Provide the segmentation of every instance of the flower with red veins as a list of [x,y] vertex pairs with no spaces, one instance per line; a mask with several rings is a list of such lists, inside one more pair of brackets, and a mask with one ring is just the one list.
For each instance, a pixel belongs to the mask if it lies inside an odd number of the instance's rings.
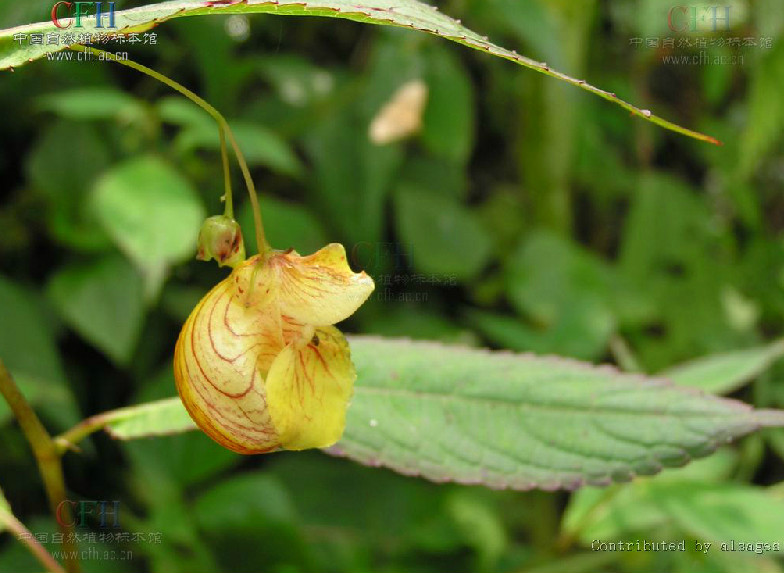
[[346,412],[356,376],[347,341],[334,324],[348,318],[367,300],[375,286],[368,274],[351,272],[343,245],[331,244],[304,258],[293,251],[271,253],[239,263],[228,277],[212,289],[197,305],[183,327],[176,345],[174,367],[178,392],[189,413],[199,427],[217,442],[234,451],[247,454],[268,452],[280,449],[298,450],[331,446],[340,439],[344,429]]

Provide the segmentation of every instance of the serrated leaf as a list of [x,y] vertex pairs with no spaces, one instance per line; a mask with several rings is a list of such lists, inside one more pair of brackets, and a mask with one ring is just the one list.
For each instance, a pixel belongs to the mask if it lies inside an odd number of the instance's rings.
[[[621,374],[611,369],[567,360],[445,346],[439,344],[354,336],[349,340],[358,377],[343,439],[329,452],[370,465],[385,466],[404,474],[421,476],[429,479],[519,489],[556,489],[623,481],[687,463],[690,459],[707,455],[720,444],[764,426],[784,426],[784,411],[756,411],[744,404],[677,387],[665,381]],[[189,430],[195,427],[177,398],[103,414],[98,418],[114,436],[125,439]]]
[[143,286],[141,277],[128,261],[118,256],[87,264],[71,265],[59,271],[53,276],[49,285],[49,294],[58,310],[73,329],[119,364],[127,365],[134,351],[144,316]]
[[167,266],[193,256],[196,249],[196,239],[205,214],[203,206],[192,186],[175,170],[159,158],[151,155],[132,159],[115,166],[101,177],[95,186],[92,202],[100,222],[115,242],[143,272],[145,277],[145,291],[148,299],[155,297],[163,281]]
[[[239,2],[192,0],[174,0],[116,12],[115,21],[118,32],[126,33],[146,31],[172,18],[211,14],[241,14],[262,13],[297,16],[322,16],[348,19],[366,23],[404,27],[423,31],[514,62],[520,65],[569,83],[614,103],[632,113],[665,128],[704,141],[718,143],[714,138],[683,128],[619,99],[615,94],[595,87],[584,81],[553,70],[545,63],[536,61],[496,45],[461,25],[458,21],[438,12],[436,8],[414,0],[247,0]],[[0,31],[0,70],[18,67],[66,48],[62,45],[25,43],[31,33],[59,33],[60,29],[51,22],[40,22]]]
[[359,379],[349,412],[346,432],[334,452],[367,464],[389,467],[397,471],[434,480],[482,484],[494,487],[558,489],[627,480],[636,475],[652,474],[711,453],[717,445],[766,425],[784,425],[784,412],[754,411],[746,405],[673,386],[664,381],[620,374],[609,368],[599,368],[573,361],[444,346],[437,344],[355,337],[349,340]]
[[724,394],[734,391],[759,375],[773,363],[784,355],[784,341],[778,341],[769,345],[704,357],[664,371],[660,375],[680,385],[694,387],[715,394]]

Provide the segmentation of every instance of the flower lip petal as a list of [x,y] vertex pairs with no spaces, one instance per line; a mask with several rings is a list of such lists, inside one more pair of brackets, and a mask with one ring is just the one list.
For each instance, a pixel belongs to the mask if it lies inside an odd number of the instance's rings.
[[278,301],[281,313],[303,323],[318,326],[332,325],[348,318],[366,301],[375,288],[374,280],[363,271],[355,274],[349,266],[344,248],[341,244],[331,243],[310,256],[301,257],[295,252],[272,255],[266,264],[277,275],[278,287]]
[[339,441],[345,427],[346,408],[353,393],[353,386],[356,376],[347,341],[335,327],[329,326],[315,329],[309,328],[300,340],[292,342],[277,356],[270,369],[266,382],[267,404],[270,416],[283,448],[293,450],[328,447]]

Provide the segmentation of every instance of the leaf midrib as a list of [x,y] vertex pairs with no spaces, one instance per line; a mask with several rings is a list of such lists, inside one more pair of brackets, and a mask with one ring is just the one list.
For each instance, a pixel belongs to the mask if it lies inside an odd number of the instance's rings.
[[[505,406],[510,408],[535,409],[557,413],[580,413],[584,414],[605,413],[621,415],[644,415],[656,417],[669,416],[700,417],[707,417],[720,418],[725,417],[736,418],[739,413],[751,414],[751,409],[740,408],[736,411],[712,412],[684,410],[668,410],[664,412],[660,411],[632,410],[621,407],[599,406],[583,407],[558,404],[547,404],[528,401],[516,401],[509,399],[484,396],[468,396],[460,394],[447,394],[403,388],[373,387],[357,385],[355,389],[355,395],[364,393],[384,395],[401,395],[413,399],[427,398],[444,401],[460,401],[475,404],[484,402],[488,404]],[[717,399],[707,395],[704,397],[713,400]]]

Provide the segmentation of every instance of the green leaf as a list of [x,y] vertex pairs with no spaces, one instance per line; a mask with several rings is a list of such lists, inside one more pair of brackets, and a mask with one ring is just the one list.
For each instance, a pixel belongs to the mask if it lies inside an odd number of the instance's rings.
[[168,265],[182,261],[195,255],[197,234],[205,214],[202,204],[193,188],[177,171],[155,156],[147,156],[129,160],[114,167],[97,182],[92,199],[94,208],[102,225],[117,244],[143,272],[145,279],[145,292],[149,300],[156,296],[164,279],[165,271]]
[[472,346],[477,344],[476,336],[469,330],[452,321],[440,314],[430,310],[424,305],[406,304],[408,305],[397,305],[393,308],[386,308],[385,312],[369,314],[362,322],[362,333],[398,338],[406,337],[418,340],[427,340]]
[[770,345],[703,357],[690,362],[664,371],[660,375],[671,380],[677,384],[685,386],[691,386],[713,394],[725,394],[736,390],[759,375],[784,355],[784,341],[778,341]]
[[188,127],[206,131],[212,129],[217,132],[217,125],[213,118],[197,105],[186,98],[177,95],[164,97],[157,102],[156,107],[158,113],[162,121],[178,125],[182,127]]
[[177,397],[157,401],[112,411],[101,415],[96,421],[105,424],[105,428],[109,434],[118,439],[133,439],[152,436],[166,435],[193,430],[197,428],[182,404],[181,400]]
[[[586,487],[571,496],[563,519],[562,530],[569,536],[584,540],[617,538],[633,531],[652,530],[667,522],[667,518],[658,502],[645,502],[642,498],[648,499],[647,492],[652,479],[641,479],[632,483],[614,485],[608,488]],[[720,483],[727,480],[737,466],[738,456],[735,450],[729,447],[720,448],[713,456],[698,460],[677,472],[672,472],[656,477],[653,482],[665,482],[676,484],[691,482],[702,484]]]
[[88,120],[115,119],[125,122],[136,121],[145,117],[146,112],[143,105],[140,101],[120,90],[107,87],[90,87],[61,91],[38,98],[38,103],[41,109],[54,112],[62,117],[75,120]]
[[[65,379],[62,363],[55,344],[51,321],[42,311],[42,300],[0,275],[0,307],[2,314],[2,327],[0,331],[0,356],[28,401],[35,407],[40,407],[45,415],[64,427],[74,424],[79,420],[78,410]],[[5,401],[0,399],[0,425],[11,419],[11,413]]]
[[[190,515],[198,527],[206,536],[221,565],[221,570],[235,571],[250,570],[308,570],[310,547],[306,544],[298,527],[301,522],[297,513],[286,483],[276,476],[255,472],[232,477],[216,485],[205,492],[194,502]],[[237,547],[254,546],[252,554],[237,551]],[[265,540],[261,545],[257,542],[261,539]]]
[[370,143],[367,136],[367,123],[357,107],[349,100],[341,103],[342,107],[328,115],[306,133],[305,148],[313,163],[314,207],[339,232],[341,240],[348,245],[381,240],[384,222],[384,203],[402,159],[402,149],[398,146],[377,146]]
[[432,193],[428,190],[405,184],[399,187],[395,193],[396,219],[401,240],[409,250],[415,267],[422,272],[444,275],[448,278],[469,279],[477,275],[488,262],[491,254],[492,242],[488,234],[472,214],[455,198]]
[[[252,474],[244,474],[222,482],[202,494],[194,505],[194,516],[202,529],[218,533],[223,529],[254,529],[253,522],[262,517],[266,520],[283,524],[292,523],[296,518],[296,511],[287,491],[278,478],[272,475]],[[236,500],[246,500],[246,503],[240,505],[236,504]]]
[[[496,45],[461,25],[458,21],[440,13],[433,7],[415,0],[293,0],[249,0],[227,4],[220,4],[198,0],[174,0],[115,12],[116,27],[125,33],[146,31],[169,19],[187,16],[211,14],[236,14],[269,13],[279,15],[320,16],[342,18],[366,23],[404,27],[423,31],[511,61],[523,66],[569,83],[615,103],[631,113],[663,127],[700,140],[717,143],[715,139],[681,127],[621,100],[613,93],[599,89],[584,81],[550,69],[546,63],[536,61]],[[65,46],[48,44],[30,44],[27,35],[34,33],[59,33],[59,29],[50,21],[11,28],[0,31],[0,69],[11,69],[62,50]]]
[[49,285],[49,294],[59,312],[73,329],[119,364],[127,366],[133,354],[144,318],[143,287],[141,278],[133,266],[119,255],[88,264],[76,264],[65,267],[53,276]]
[[715,232],[710,222],[710,210],[697,198],[695,190],[681,180],[658,173],[644,174],[637,182],[632,207],[626,219],[619,264],[624,273],[643,287],[651,283],[652,275],[660,275],[674,265],[686,265],[692,258],[705,257],[706,243],[715,249]]
[[[248,164],[252,166],[261,165],[291,176],[302,176],[303,167],[300,161],[286,142],[273,132],[258,124],[247,122],[230,122],[232,130]],[[199,149],[220,150],[220,142],[217,124],[213,123],[210,127],[192,125],[181,132],[175,140],[176,147],[182,152],[188,152],[193,149]]]
[[719,542],[748,541],[781,544],[781,533],[784,529],[784,501],[767,492],[762,488],[730,483],[707,485],[698,483],[690,483],[674,487],[664,484],[652,484],[650,491],[652,500],[656,500],[663,505],[665,512],[673,518],[683,530],[703,538]]
[[[468,179],[465,168],[452,160],[421,154],[411,154],[406,157],[406,161],[400,170],[401,180],[406,184],[423,189],[427,189],[429,193],[435,193],[461,200],[466,200],[468,188]],[[519,225],[514,230],[519,232]]]
[[[104,250],[111,247],[111,241],[98,223],[94,214],[88,208],[88,196],[92,184],[109,162],[110,155],[106,145],[95,126],[83,123],[56,121],[41,130],[41,134],[27,158],[25,169],[29,183],[37,192],[41,192],[46,198],[48,207],[45,211],[48,230],[56,240],[72,248],[91,251]],[[64,153],[63,149],[79,149],[79,169],[74,168],[74,159],[70,153]]]
[[586,359],[599,357],[615,327],[616,321],[613,303],[621,298],[613,296],[614,274],[608,265],[592,253],[579,248],[555,234],[541,231],[530,234],[509,258],[506,276],[506,286],[510,302],[523,315],[545,328],[538,338],[533,330],[530,337],[521,332],[520,340],[534,345],[527,348],[542,352],[563,354]]
[[[688,535],[718,543],[744,542],[781,543],[780,532],[784,530],[784,501],[763,488],[733,483],[712,483],[699,480],[645,480],[615,490],[604,492],[588,489],[577,494],[588,501],[567,511],[565,527],[568,531],[578,527],[579,538],[586,544],[595,539],[618,539],[644,531],[665,526],[675,526],[681,535]],[[714,549],[720,551],[720,545]]]
[[[350,342],[358,377],[343,439],[329,452],[370,465],[388,467],[408,475],[418,475],[436,481],[449,481],[519,489],[556,489],[626,480],[684,464],[691,459],[708,455],[719,445],[764,426],[784,426],[784,412],[752,409],[744,404],[677,387],[660,380],[620,374],[613,370],[572,361],[446,346],[440,344],[353,336]],[[179,400],[175,398],[99,415],[92,422],[105,427],[114,436],[125,439],[189,430],[195,427]]]
[[648,369],[656,371],[669,367],[686,357],[712,353],[716,349],[736,347],[739,339],[732,326],[739,323],[732,313],[734,284],[738,279],[735,266],[735,240],[725,225],[712,217],[706,203],[700,200],[698,191],[675,178],[658,174],[647,174],[639,180],[630,212],[626,220],[617,269],[642,304],[636,320],[627,321],[633,327],[639,329],[633,336],[639,360]]
[[507,288],[510,301],[520,312],[531,315],[536,321],[546,324],[555,323],[563,313],[562,308],[573,300],[589,300],[604,301],[608,299],[613,276],[609,267],[594,254],[576,247],[570,242],[553,233],[538,230],[527,237],[508,260]]
[[474,104],[471,80],[459,62],[451,53],[444,50],[436,50],[426,59],[427,65],[425,80],[428,87],[428,101],[424,113],[421,138],[423,142],[432,152],[456,161],[464,162],[471,152],[474,138],[473,109]]
[[748,100],[746,128],[741,135],[740,157],[737,163],[741,177],[750,178],[762,159],[767,156],[772,146],[781,139],[781,132],[784,125],[784,112],[781,107],[775,104],[779,87],[784,81],[784,48],[778,42],[774,49],[765,54],[759,65],[755,67]]
[[367,464],[386,466],[398,471],[440,481],[448,480],[519,489],[539,488],[572,488],[587,484],[603,484],[648,474],[707,455],[727,440],[750,432],[762,425],[784,425],[784,412],[754,411],[744,404],[681,389],[658,380],[620,374],[608,368],[598,368],[571,361],[443,346],[438,344],[353,337],[350,342],[358,377],[344,437],[333,452]]
[[607,339],[614,329],[614,324],[603,308],[595,305],[578,303],[568,303],[564,310],[564,320],[559,321],[554,327],[546,330],[532,328],[518,318],[476,309],[466,309],[466,316],[472,325],[491,342],[505,349],[543,354],[557,354],[585,360],[595,359],[605,350]]

